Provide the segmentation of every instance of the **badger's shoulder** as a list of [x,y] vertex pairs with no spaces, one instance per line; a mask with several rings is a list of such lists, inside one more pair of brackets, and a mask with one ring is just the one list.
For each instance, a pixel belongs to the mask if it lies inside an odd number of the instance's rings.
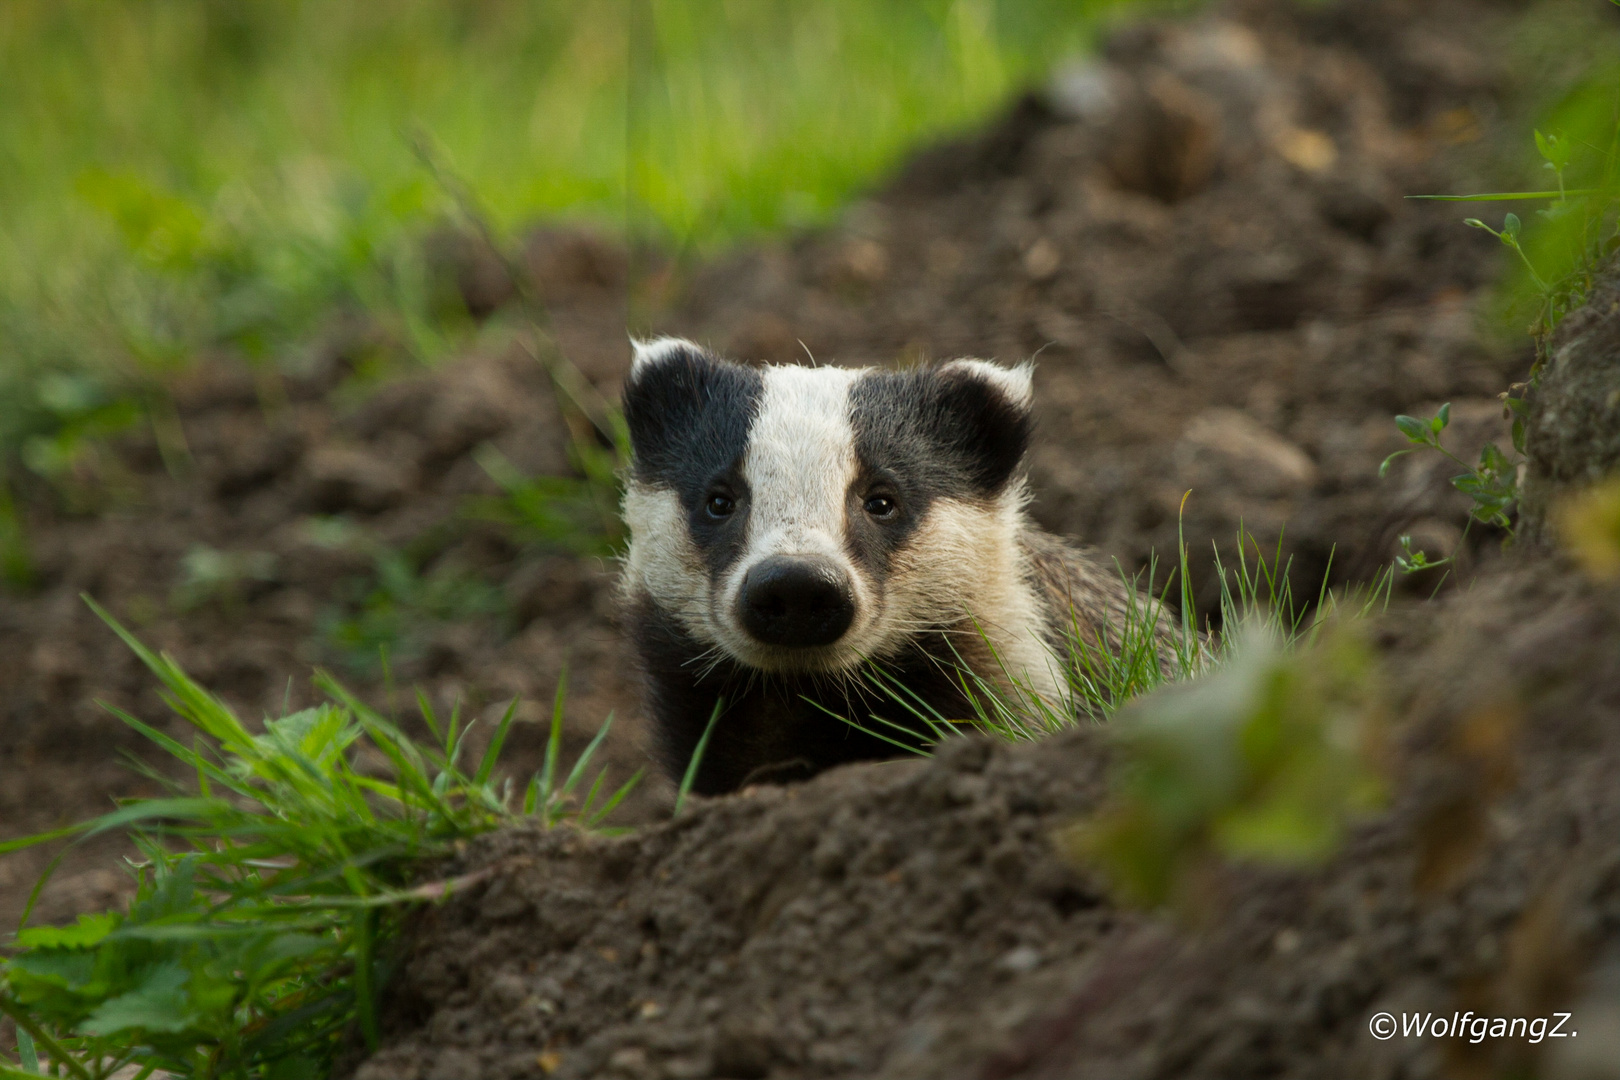
[[1127,627],[1139,627],[1153,619],[1161,665],[1172,665],[1174,653],[1170,641],[1175,628],[1158,598],[1141,593],[1126,577],[1124,568],[1096,553],[1029,524],[1019,532],[1018,543],[1025,557],[1027,578],[1035,600],[1041,607],[1047,623],[1049,643],[1060,652],[1065,643],[1077,633],[1084,641],[1117,651]]

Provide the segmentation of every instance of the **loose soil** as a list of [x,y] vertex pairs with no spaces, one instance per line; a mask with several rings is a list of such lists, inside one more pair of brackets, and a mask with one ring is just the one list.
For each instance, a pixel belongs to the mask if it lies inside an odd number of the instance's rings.
[[[1358,1027],[1381,1000],[1434,1003],[1539,984],[1533,953],[1567,947],[1544,923],[1568,909],[1602,942],[1613,886],[1576,874],[1613,820],[1596,773],[1614,746],[1597,724],[1616,679],[1593,650],[1614,641],[1614,605],[1551,568],[1498,570],[1469,596],[1395,622],[1384,647],[1410,733],[1403,800],[1318,876],[1236,875],[1217,931],[1193,938],[1109,904],[1099,885],[1052,853],[1049,830],[1097,805],[1108,752],[1094,731],[1018,751],[967,743],[936,761],[843,769],[802,788],[754,790],[619,841],[517,832],[476,845],[463,864],[503,868],[486,890],[424,915],[414,953],[393,988],[388,1046],[360,1075],[848,1075],[1286,1074],[1326,1054],[1353,1074],[1422,1075],[1442,1067],[1440,1043],[1370,1044]],[[1127,573],[1172,557],[1184,529],[1204,609],[1218,589],[1206,552],[1247,528],[1268,552],[1278,543],[1302,591],[1370,578],[1406,535],[1431,552],[1458,551],[1464,577],[1495,558],[1497,536],[1471,529],[1444,462],[1408,456],[1380,482],[1377,463],[1403,444],[1390,418],[1452,402],[1454,447],[1465,456],[1504,432],[1496,395],[1528,368],[1528,348],[1495,344],[1478,326],[1499,249],[1452,208],[1403,200],[1405,193],[1489,189],[1504,145],[1522,145],[1532,94],[1509,61],[1524,5],[1489,1],[1231,2],[1191,21],[1123,27],[1096,63],[1064,71],[982,134],[920,154],[834,228],[694,267],[638,256],[579,231],[540,230],[522,252],[561,350],[604,395],[615,395],[630,358],[624,331],[685,333],[742,359],[888,364],[961,355],[1037,359],[1038,439],[1030,468],[1040,522],[1116,556]],[[106,446],[67,484],[24,494],[37,585],[0,601],[0,837],[32,833],[151,789],[117,760],[144,748],[97,700],[155,719],[165,713],[147,674],[78,599],[87,592],[248,716],[309,702],[309,667],[322,663],[385,708],[395,695],[369,649],[341,646],[337,626],[378,588],[377,552],[404,551],[442,592],[405,608],[389,635],[393,683],[486,718],[523,695],[508,762],[519,773],[538,764],[548,706],[566,664],[569,747],[576,752],[610,711],[618,717],[607,760],[621,778],[646,763],[633,662],[618,628],[612,564],[544,548],[467,514],[468,499],[497,492],[473,454],[488,443],[532,475],[570,475],[567,426],[544,373],[509,334],[512,283],[477,243],[447,233],[432,246],[441,277],[487,325],[475,348],[435,370],[378,375],[378,359],[399,351],[387,327],[349,315],[281,375],[216,356],[173,386],[173,421]],[[1468,764],[1445,739],[1508,673],[1525,696],[1518,785],[1490,810],[1455,810],[1482,839],[1456,880],[1420,902],[1409,885],[1435,792],[1468,792]],[[110,840],[70,856],[37,913],[51,920],[114,901],[126,887]],[[45,855],[0,860],[0,920],[16,918]],[[626,824],[667,819],[672,786],[654,777],[626,808]]]
[[[1236,866],[1208,882],[1192,928],[1111,904],[1104,880],[1063,856],[1054,834],[1101,804],[1112,752],[1103,729],[1086,728],[1031,746],[962,739],[931,760],[846,767],[795,788],[757,788],[702,804],[674,821],[612,840],[560,830],[510,831],[476,843],[447,875],[490,869],[494,879],[418,917],[410,957],[392,983],[385,1048],[356,1072],[358,1080],[496,1077],[858,1077],[869,1078],[1614,1076],[1620,1057],[1620,643],[1620,589],[1599,590],[1552,564],[1498,569],[1449,602],[1383,623],[1379,652],[1396,726],[1393,807],[1357,831],[1326,868],[1295,873]],[[1469,1012],[1493,1018],[1571,1013],[1572,1040],[1372,1038],[1367,1023],[1378,1014]]]

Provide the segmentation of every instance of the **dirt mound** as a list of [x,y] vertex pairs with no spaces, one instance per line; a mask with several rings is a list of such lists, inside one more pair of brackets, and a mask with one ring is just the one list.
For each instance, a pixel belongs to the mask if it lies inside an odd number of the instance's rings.
[[1035,968],[1077,960],[1114,932],[1123,918],[1103,905],[1097,889],[1059,863],[1049,841],[1050,828],[1096,802],[1102,774],[1096,739],[1083,732],[1033,754],[1011,755],[981,741],[963,741],[927,765],[912,762],[839,770],[808,787],[758,787],[632,837],[608,841],[575,834],[507,833],[468,853],[466,867],[503,866],[499,881],[479,895],[425,914],[416,931],[423,940],[394,981],[393,1015],[412,1032],[362,1069],[359,1076],[536,1075],[536,1054],[565,1048],[557,1075],[765,1076],[786,1069],[811,1075],[869,1075],[875,1054],[909,1018],[973,1016],[986,1000]]
[[[1620,732],[1620,592],[1601,593],[1545,564],[1502,572],[1452,603],[1385,623],[1381,651],[1397,719],[1397,797],[1389,812],[1359,831],[1327,868],[1306,874],[1233,868],[1221,882],[1200,934],[1110,904],[1102,883],[1058,857],[1053,831],[1099,806],[1110,749],[1097,728],[1021,748],[962,739],[930,761],[846,767],[797,788],[760,788],[703,804],[675,821],[620,839],[531,831],[490,836],[447,873],[498,867],[490,884],[420,916],[410,957],[393,980],[385,1049],[355,1074],[364,1080],[478,1077],[1105,1077],[1494,1075],[1540,1062],[1548,1076],[1576,1076],[1575,1059],[1613,1062],[1620,1000],[1602,981],[1620,973]],[[1409,1038],[1376,1041],[1366,1027],[1376,1014],[1468,1012],[1493,1018],[1571,1013],[1580,1042]]]

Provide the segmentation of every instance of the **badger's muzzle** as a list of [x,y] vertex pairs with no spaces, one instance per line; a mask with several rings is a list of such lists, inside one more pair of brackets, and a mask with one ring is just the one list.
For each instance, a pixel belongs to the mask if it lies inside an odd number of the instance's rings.
[[829,558],[815,555],[769,557],[752,566],[744,576],[738,598],[740,621],[746,633],[761,643],[774,646],[809,647],[833,644],[848,630],[855,616],[854,594],[848,573]]

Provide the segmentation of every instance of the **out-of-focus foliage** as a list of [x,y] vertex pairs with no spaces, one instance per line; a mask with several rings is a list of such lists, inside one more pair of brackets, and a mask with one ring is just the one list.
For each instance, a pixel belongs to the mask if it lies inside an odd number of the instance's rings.
[[1620,243],[1615,213],[1620,209],[1620,9],[1620,0],[1588,3],[1547,0],[1532,6],[1498,57],[1521,85],[1508,115],[1519,141],[1485,149],[1499,184],[1489,194],[1451,195],[1452,201],[1480,203],[1477,216],[1466,223],[1489,230],[1503,241],[1509,266],[1498,307],[1513,335],[1522,335],[1527,327],[1542,345],[1564,315],[1582,303],[1594,264]]
[[[1431,420],[1399,415],[1394,420],[1411,446],[1386,458],[1379,472],[1384,475],[1394,459],[1419,448],[1439,451],[1465,470],[1451,479],[1454,486],[1473,501],[1472,519],[1498,527],[1513,541],[1530,392],[1536,386],[1554,332],[1565,316],[1585,303],[1598,268],[1620,248],[1620,63],[1613,54],[1614,27],[1591,24],[1588,10],[1585,36],[1579,22],[1527,34],[1526,54],[1516,59],[1523,66],[1540,59],[1542,67],[1575,69],[1541,78],[1564,87],[1564,93],[1533,131],[1534,164],[1527,155],[1521,174],[1534,172],[1538,179],[1523,189],[1466,195],[1422,196],[1451,202],[1536,207],[1527,218],[1512,210],[1501,212],[1500,228],[1490,223],[1497,218],[1468,217],[1462,223],[1492,234],[1512,254],[1497,309],[1519,335],[1526,320],[1538,354],[1524,382],[1513,384],[1501,395],[1511,426],[1512,454],[1487,442],[1476,465],[1459,459],[1440,443],[1449,419],[1449,404]],[[1451,562],[1450,555],[1435,560],[1401,540],[1406,553],[1397,562],[1406,573],[1430,569]]]
[[1620,477],[1615,477],[1571,499],[1563,505],[1558,514],[1559,529],[1564,542],[1591,577],[1599,581],[1609,582],[1620,580]]
[[1373,658],[1350,621],[1310,647],[1286,652],[1264,628],[1253,626],[1218,670],[1192,682],[1164,687],[1118,711],[1110,724],[1119,754],[1112,801],[1095,816],[1069,829],[1064,838],[1076,856],[1099,867],[1124,899],[1152,906],[1168,902],[1195,909],[1201,880],[1218,859],[1245,859],[1284,864],[1314,863],[1332,853],[1349,822],[1380,803],[1378,690]]
[[431,361],[468,331],[439,309],[418,246],[406,241],[453,210],[413,149],[423,139],[470,185],[502,231],[553,214],[576,215],[693,251],[763,231],[823,220],[918,141],[977,121],[1056,58],[1083,46],[1110,0],[498,0],[392,0],[384,5],[353,0],[13,0],[0,9],[0,456],[56,478],[72,472],[80,447],[108,429],[144,420],[152,378],[216,347],[294,365],[312,330],[338,303],[365,308],[407,352]]

